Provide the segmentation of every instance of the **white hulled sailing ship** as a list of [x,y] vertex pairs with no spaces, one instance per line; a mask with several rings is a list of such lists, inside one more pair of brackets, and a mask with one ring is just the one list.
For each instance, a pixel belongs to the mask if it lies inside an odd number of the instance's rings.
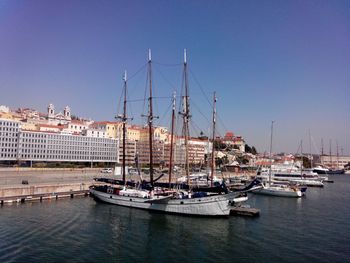
[[[123,124],[123,166],[122,173],[124,186],[112,185],[94,186],[90,189],[90,193],[97,199],[112,204],[161,212],[187,215],[210,216],[227,216],[230,214],[231,202],[238,193],[229,192],[225,187],[217,193],[209,192],[192,192],[189,180],[189,166],[187,144],[189,136],[189,121],[190,117],[189,110],[189,101],[187,77],[187,64],[186,51],[185,49],[184,58],[185,96],[183,97],[184,105],[184,109],[182,114],[184,122],[186,172],[187,178],[188,190],[180,190],[173,188],[156,187],[153,180],[153,161],[152,150],[150,151],[150,171],[150,181],[147,187],[142,189],[128,186],[125,179],[125,134],[126,130],[125,125],[127,121],[126,110],[126,92],[127,86],[126,73],[124,77],[124,111],[121,117]],[[151,150],[153,138],[152,134],[153,124],[152,85],[152,66],[151,53],[149,50],[148,63],[149,96],[148,100],[149,106],[148,116],[146,116],[148,120],[149,134],[149,146]],[[213,139],[215,130],[215,108],[216,98],[214,92],[213,129]],[[171,162],[172,155],[171,153],[169,172],[169,187],[171,184],[171,173],[172,169]],[[174,117],[175,106],[173,106],[173,119]]]

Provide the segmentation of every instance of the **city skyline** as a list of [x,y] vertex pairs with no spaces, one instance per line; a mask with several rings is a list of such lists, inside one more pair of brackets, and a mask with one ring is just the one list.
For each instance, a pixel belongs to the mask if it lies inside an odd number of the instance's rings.
[[[302,139],[305,150],[309,150],[309,129],[313,139],[313,152],[320,151],[320,142],[322,137],[326,154],[330,138],[335,152],[336,140],[346,155],[350,155],[350,143],[348,136],[350,125],[349,87],[350,81],[350,4],[343,1],[288,1],[284,2],[272,1],[261,3],[256,1],[234,2],[224,1],[219,4],[209,1],[146,2],[140,1],[127,2],[121,1],[106,2],[88,1],[61,2],[31,1],[3,1],[0,5],[0,71],[0,104],[14,108],[22,106],[44,111],[49,102],[61,109],[68,104],[76,115],[97,120],[112,120],[117,113],[117,107],[122,88],[122,76],[125,69],[131,77],[147,62],[147,50],[151,47],[154,64],[155,94],[160,97],[170,97],[159,103],[158,114],[165,115],[174,89],[180,94],[183,51],[187,47],[190,71],[190,96],[195,104],[191,108],[199,130],[208,131],[205,116],[210,119],[210,102],[213,90],[217,91],[221,133],[230,130],[244,137],[249,145],[253,145],[261,152],[268,150],[271,120],[275,121],[273,149],[277,152],[296,152]],[[142,69],[130,82],[130,100],[144,98],[145,73]],[[135,121],[142,121],[139,116],[144,111],[142,103],[135,102],[132,106]],[[159,124],[169,126],[170,119],[160,115]]]

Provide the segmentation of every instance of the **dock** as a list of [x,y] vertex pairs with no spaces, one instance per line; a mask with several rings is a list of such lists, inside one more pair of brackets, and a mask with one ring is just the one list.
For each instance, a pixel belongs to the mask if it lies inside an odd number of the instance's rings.
[[0,187],[0,205],[3,205],[7,203],[23,203],[29,201],[39,201],[56,199],[63,198],[73,198],[76,196],[87,196],[89,192],[89,188],[90,184],[82,183],[67,183],[63,184],[47,184],[25,185],[20,185],[8,187]]
[[246,207],[238,206],[233,206],[230,211],[230,215],[246,216],[255,217],[259,216],[260,214],[260,210],[255,208]]

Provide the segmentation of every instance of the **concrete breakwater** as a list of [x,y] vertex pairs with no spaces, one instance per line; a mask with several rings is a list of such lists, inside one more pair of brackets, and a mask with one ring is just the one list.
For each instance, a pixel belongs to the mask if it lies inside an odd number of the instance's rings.
[[92,185],[94,177],[99,175],[99,169],[53,169],[21,168],[0,168],[0,204],[15,202],[20,202],[31,201],[65,197],[73,197],[77,195],[87,195],[90,186]]
[[16,202],[37,201],[41,201],[45,199],[56,199],[64,197],[70,197],[72,198],[77,195],[87,195],[92,182],[90,183],[76,183],[54,184],[29,185],[6,187],[0,188],[0,204]]

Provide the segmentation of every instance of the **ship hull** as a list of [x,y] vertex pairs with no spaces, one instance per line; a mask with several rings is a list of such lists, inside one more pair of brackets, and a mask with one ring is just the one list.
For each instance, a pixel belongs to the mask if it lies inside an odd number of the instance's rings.
[[90,193],[97,199],[110,204],[141,209],[157,212],[161,212],[175,214],[201,216],[229,216],[230,212],[230,198],[234,197],[229,194],[221,195],[217,195],[199,198],[175,199],[156,199],[158,198],[151,199],[136,197],[131,197],[102,192],[94,189],[90,189]]
[[293,191],[288,191],[280,189],[262,188],[261,189],[255,190],[254,189],[253,193],[258,194],[268,195],[272,196],[287,197],[295,198],[302,197],[303,193],[299,190]]

